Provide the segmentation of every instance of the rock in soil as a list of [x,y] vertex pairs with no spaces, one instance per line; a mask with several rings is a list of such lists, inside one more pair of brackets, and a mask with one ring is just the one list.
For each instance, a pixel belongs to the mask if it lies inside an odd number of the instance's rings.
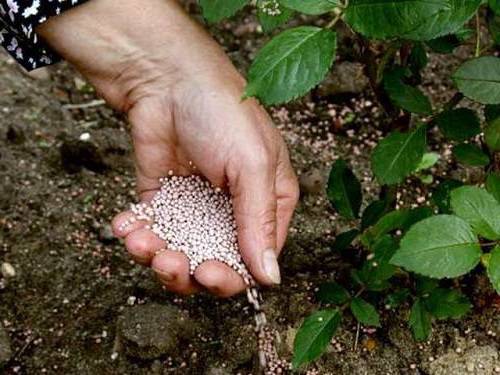
[[118,320],[118,333],[121,345],[127,355],[140,359],[154,359],[164,355],[173,355],[177,350],[179,346],[179,341],[190,337],[194,334],[193,322],[177,308],[172,306],[156,304],[149,304],[136,306],[126,309],[122,315]]
[[0,368],[7,363],[10,359],[12,355],[11,347],[10,343],[10,339],[7,333],[1,324],[0,325]]
[[343,94],[358,94],[364,91],[369,82],[363,71],[364,68],[362,64],[345,61],[335,65],[331,73],[320,85],[318,88],[318,94],[321,96],[329,96]]
[[325,182],[326,178],[324,173],[318,169],[311,169],[311,170],[303,173],[300,177],[299,181],[300,189],[301,193],[310,194],[318,194],[324,191]]
[[499,355],[497,350],[491,346],[476,346],[459,353],[451,350],[430,363],[428,373],[431,375],[450,375],[489,374],[495,374],[500,366]]

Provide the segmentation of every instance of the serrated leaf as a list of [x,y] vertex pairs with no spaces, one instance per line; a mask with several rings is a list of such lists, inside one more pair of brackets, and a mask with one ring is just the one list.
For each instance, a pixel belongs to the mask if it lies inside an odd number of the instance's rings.
[[363,230],[375,224],[387,211],[390,208],[388,202],[385,200],[378,200],[372,202],[367,206],[363,212],[361,222],[361,229]]
[[434,51],[434,52],[442,54],[448,54],[453,52],[461,43],[459,39],[454,35],[448,35],[441,37],[427,41],[426,45]]
[[453,154],[460,163],[471,166],[480,166],[480,167],[488,165],[490,162],[489,156],[484,153],[478,146],[471,144],[461,144],[456,146],[452,150]]
[[408,62],[410,66],[413,73],[416,74],[426,67],[428,63],[428,59],[424,44],[416,42],[413,46],[409,58]]
[[341,4],[339,0],[281,0],[282,4],[289,8],[305,14],[313,15],[317,15],[329,12],[336,8]]
[[413,334],[415,340],[420,341],[424,341],[428,339],[430,335],[431,331],[431,316],[420,299],[417,299],[412,307],[409,320],[409,324]]
[[491,151],[500,151],[500,105],[490,105],[485,107],[485,115],[487,123],[487,126],[485,130],[485,141]]
[[390,98],[396,105],[405,110],[413,113],[422,114],[430,114],[432,111],[432,106],[428,98],[418,89],[409,85],[405,84],[402,80],[404,76],[404,70],[401,68],[386,72],[384,76],[384,88]]
[[341,315],[338,309],[327,309],[317,311],[305,319],[298,331],[294,341],[294,354],[292,364],[293,368],[297,368],[304,364],[312,361],[321,355],[325,350],[340,324],[341,320]]
[[500,14],[500,0],[489,0],[488,3],[489,7],[496,13]]
[[489,56],[484,56],[467,61],[461,65],[452,77],[459,90],[467,97],[483,104],[500,104],[500,58]]
[[488,276],[493,286],[498,294],[500,294],[500,244],[491,251],[487,270]]
[[439,319],[456,319],[464,316],[470,311],[471,305],[467,297],[455,290],[441,288],[437,288],[431,292],[429,296],[423,300],[426,308],[430,314]]
[[343,287],[339,284],[334,282],[327,282],[329,283],[324,283],[319,286],[319,290],[316,294],[316,297],[320,302],[340,305],[346,303],[351,297],[348,291]]
[[416,287],[417,296],[422,297],[426,297],[434,290],[439,286],[439,280],[433,279],[426,277],[417,275],[416,280],[415,289]]
[[364,325],[368,326],[372,326],[379,327],[380,325],[380,318],[378,313],[374,306],[370,304],[364,300],[356,296],[351,302],[350,307],[352,313],[358,322]]
[[414,209],[401,209],[392,211],[386,214],[374,225],[366,230],[364,234],[365,246],[371,243],[375,243],[380,240],[380,238],[387,234],[400,229],[403,232],[407,231],[412,225],[424,219],[433,215],[433,211],[428,207],[419,207]]
[[268,105],[283,103],[296,98],[306,93],[323,79],[333,63],[335,55],[337,36],[332,30],[309,26],[303,26],[287,30],[276,36],[259,51],[249,70],[247,86],[245,90],[245,97],[255,96]]
[[355,229],[353,229],[342,233],[338,235],[337,236],[333,245],[333,250],[341,252],[345,250],[351,245],[354,240],[359,234],[359,230]]
[[483,189],[472,186],[464,186],[451,191],[451,206],[456,215],[468,222],[472,227],[476,233],[487,239],[494,240],[500,239],[500,205],[493,196]]
[[257,4],[257,16],[260,24],[264,32],[270,32],[279,27],[285,24],[292,16],[294,12],[290,9],[283,6],[281,2],[275,2],[277,9],[278,14],[272,15],[266,12],[264,8],[266,3],[269,3],[269,0],[260,0]]
[[436,0],[432,1],[424,0],[407,0],[403,1],[375,0],[351,0],[345,14],[345,20],[353,29],[367,37],[381,39],[403,36],[426,22],[427,19],[450,6],[448,0]]
[[450,179],[442,182],[437,186],[432,195],[432,200],[439,209],[440,213],[448,214],[451,213],[450,202],[450,197],[451,191],[461,186],[463,186],[463,182],[456,180]]
[[373,252],[370,258],[365,261],[361,269],[358,273],[359,278],[368,290],[380,290],[381,285],[385,285],[383,282],[388,280],[396,273],[396,267],[389,262],[398,248],[396,241],[390,236],[386,235],[381,238],[373,247]]
[[200,5],[202,9],[203,17],[209,22],[213,23],[221,21],[223,19],[233,16],[236,12],[244,7],[250,0],[199,0]]
[[401,182],[415,170],[421,160],[426,148],[426,126],[421,126],[410,133],[406,133],[394,132],[378,143],[371,156],[372,169],[379,182],[383,184],[396,184]]
[[500,202],[500,173],[490,173],[487,178],[486,181],[486,186],[487,190],[490,194],[494,196],[497,201]]
[[440,113],[434,120],[447,139],[458,141],[464,141],[475,136],[481,132],[480,121],[475,111],[465,108],[458,108]]
[[416,168],[415,172],[419,172],[428,169],[432,168],[439,160],[440,159],[440,155],[436,153],[432,152],[428,152],[423,155],[422,159]]
[[466,22],[473,17],[481,4],[482,0],[449,0],[449,6],[431,15],[416,27],[404,35],[405,39],[418,40],[429,40],[454,33],[461,29]]
[[433,278],[451,278],[460,276],[470,271],[480,262],[481,250],[478,240],[469,224],[459,217],[450,215],[438,215],[423,220],[414,225],[401,240],[400,247],[392,259],[391,263],[402,267],[409,271]]
[[362,195],[361,184],[352,171],[350,170],[345,161],[339,159],[334,164],[330,172],[327,188],[327,195],[334,208],[343,216],[350,219],[354,219],[358,217],[362,201]]

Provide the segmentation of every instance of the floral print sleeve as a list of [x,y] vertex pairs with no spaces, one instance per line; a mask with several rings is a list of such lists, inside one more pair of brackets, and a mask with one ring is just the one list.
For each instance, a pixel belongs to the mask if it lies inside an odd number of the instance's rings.
[[0,43],[22,66],[28,70],[51,64],[59,60],[58,55],[42,42],[34,31],[38,25],[46,21],[49,17],[57,15],[66,10],[79,4],[83,3],[88,0],[0,0]]

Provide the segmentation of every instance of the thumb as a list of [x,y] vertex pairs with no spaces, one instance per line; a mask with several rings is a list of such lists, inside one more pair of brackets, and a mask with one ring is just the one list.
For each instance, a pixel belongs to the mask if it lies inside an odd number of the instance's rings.
[[238,175],[235,184],[230,183],[241,255],[250,272],[258,283],[266,285],[279,284],[281,280],[279,266],[277,260],[277,232],[276,218],[277,202],[275,188],[275,174],[272,167],[263,165],[259,168],[249,168],[240,166]]

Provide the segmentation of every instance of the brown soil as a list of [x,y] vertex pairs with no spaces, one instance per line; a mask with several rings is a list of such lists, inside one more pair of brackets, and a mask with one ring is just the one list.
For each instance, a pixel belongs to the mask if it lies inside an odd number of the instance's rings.
[[[29,77],[2,52],[0,59],[0,262],[8,262],[15,268],[16,277],[0,279],[0,321],[9,335],[13,354],[3,369],[5,374],[215,374],[253,373],[256,347],[252,331],[252,316],[243,296],[221,301],[208,295],[180,298],[167,292],[153,279],[150,271],[130,262],[121,243],[110,237],[108,222],[135,199],[133,169],[126,121],[103,105],[80,109],[65,108],[68,103],[88,103],[96,99],[95,94],[73,70],[64,64],[49,68],[47,76]],[[289,358],[294,334],[303,317],[315,309],[314,288],[324,281],[346,273],[346,263],[331,248],[334,235],[355,225],[338,218],[330,208],[321,186],[331,162],[339,157],[347,159],[363,182],[367,198],[379,192],[369,169],[369,152],[387,121],[370,94],[323,97],[314,92],[305,99],[286,106],[271,109],[272,115],[290,146],[293,163],[300,174],[312,173],[312,177],[302,177],[303,194],[282,260],[284,279],[282,286],[264,293],[269,318],[281,332],[283,354]],[[431,340],[420,345],[413,340],[405,322],[408,306],[383,314],[382,330],[362,331],[355,351],[356,323],[347,315],[334,346],[313,366],[323,374],[491,374],[500,367],[500,301],[479,272],[458,282],[474,302],[473,312],[464,320],[435,323]],[[255,20],[251,17],[223,24],[213,31],[238,66],[245,71],[256,49],[267,38],[255,30]],[[465,48],[451,58],[434,57],[427,71],[425,86],[437,105],[453,95],[451,83],[443,78],[468,54]],[[458,169],[444,157],[435,174],[474,180],[480,172]],[[427,198],[429,188],[412,180],[403,193],[402,204],[409,205],[419,197]],[[433,148],[445,152],[446,146],[436,142]],[[82,133],[90,133],[89,141],[80,141]],[[171,320],[163,326],[158,316]],[[149,328],[139,332],[141,324]]]

